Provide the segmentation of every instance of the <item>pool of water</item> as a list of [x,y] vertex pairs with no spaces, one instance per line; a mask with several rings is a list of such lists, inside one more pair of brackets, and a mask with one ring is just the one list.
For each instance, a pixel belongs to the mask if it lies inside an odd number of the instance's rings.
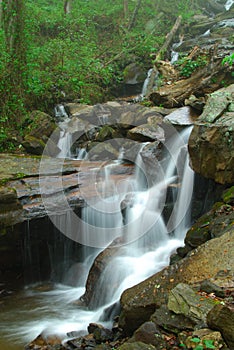
[[0,320],[0,350],[23,350],[25,345],[34,339],[40,334],[49,335],[57,335],[66,340],[67,333],[73,331],[82,330],[87,334],[87,325],[96,317],[95,313],[90,311],[80,309],[72,302],[79,298],[84,292],[84,288],[78,288],[62,285],[34,285],[21,290],[1,299],[0,304],[1,319]]

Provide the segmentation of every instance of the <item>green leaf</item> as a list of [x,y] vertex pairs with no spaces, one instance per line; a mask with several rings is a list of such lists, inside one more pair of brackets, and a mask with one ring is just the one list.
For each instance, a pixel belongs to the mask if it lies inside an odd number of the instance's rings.
[[201,338],[195,337],[190,340],[195,343],[200,343],[201,340],[199,339]]
[[215,345],[214,347],[213,343],[215,341],[211,340],[206,340],[206,338],[203,342],[207,349],[215,349]]

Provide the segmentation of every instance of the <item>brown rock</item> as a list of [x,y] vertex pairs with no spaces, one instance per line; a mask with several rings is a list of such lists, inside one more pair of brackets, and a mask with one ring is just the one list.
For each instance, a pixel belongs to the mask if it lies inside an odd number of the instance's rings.
[[167,302],[169,291],[175,287],[179,283],[186,283],[190,285],[197,284],[206,279],[212,277],[215,279],[215,283],[220,286],[226,282],[216,279],[219,270],[230,270],[229,274],[234,273],[234,261],[233,257],[234,243],[234,229],[232,228],[222,236],[220,238],[212,239],[191,252],[187,257],[177,263],[165,268],[161,271],[137,285],[125,291],[121,297],[121,302],[122,310],[119,322],[119,326],[124,329],[126,333],[130,333],[136,329],[139,325],[148,320],[155,310]]
[[219,304],[219,305],[214,306],[214,308],[208,313],[207,318],[207,323],[210,328],[215,330],[219,330],[230,349],[234,349],[234,308],[226,305]]

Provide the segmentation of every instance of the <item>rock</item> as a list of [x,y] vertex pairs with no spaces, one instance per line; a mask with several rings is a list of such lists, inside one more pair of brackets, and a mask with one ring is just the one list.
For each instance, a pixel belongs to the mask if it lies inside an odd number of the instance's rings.
[[203,281],[202,282],[200,286],[200,290],[205,292],[209,294],[212,293],[216,295],[217,297],[224,298],[226,296],[225,289],[219,286],[218,286],[210,280],[208,279]]
[[73,117],[67,124],[67,133],[68,131],[72,135],[73,143],[78,141],[80,142],[94,139],[95,136],[99,128],[97,125],[92,124],[87,121],[77,117]]
[[150,344],[146,344],[142,342],[139,341],[131,343],[127,342],[126,341],[125,343],[116,349],[120,350],[154,350],[159,349],[161,348],[156,348],[152,345]]
[[112,331],[103,327],[104,328],[96,328],[93,333],[94,338],[97,344],[104,343],[112,340],[113,339],[113,335]]
[[68,113],[70,115],[77,116],[82,113],[88,112],[88,111],[92,110],[93,106],[91,106],[84,104],[72,102],[73,103],[66,103],[65,105],[65,109]]
[[191,107],[187,106],[186,107],[182,107],[171,113],[164,118],[164,122],[168,122],[172,124],[173,125],[182,126],[193,125],[196,120],[197,120],[198,116],[198,114],[194,112]]
[[188,285],[184,283],[180,283],[174,288],[170,291],[168,299],[168,309],[172,311],[177,314],[181,314],[189,318],[193,321],[197,323],[206,322],[206,317],[209,311],[214,307],[215,303],[214,299],[208,298],[203,298],[199,295]]
[[234,99],[234,84],[233,84],[229,86],[218,90],[212,93],[209,97],[204,108],[203,112],[199,118],[199,121],[205,123],[213,123],[219,118],[227,111],[230,104]]
[[190,331],[194,329],[195,323],[194,321],[193,321],[189,318],[181,314],[176,314],[168,309],[166,305],[162,305],[159,309],[158,308],[152,316],[151,315],[151,320],[158,326],[169,332],[178,333],[183,330]]
[[24,140],[22,143],[22,144],[26,151],[30,154],[40,155],[43,153],[46,143],[42,140],[30,135],[26,135],[24,138]]
[[155,346],[164,346],[165,348],[165,342],[160,331],[157,327],[154,322],[150,321],[143,323],[134,333],[132,338],[130,338],[128,342],[142,342],[146,344],[151,344]]
[[146,75],[145,70],[138,64],[136,63],[132,63],[125,67],[123,74],[124,76],[124,80],[125,84],[129,84],[133,85],[139,83],[144,82]]
[[207,323],[210,328],[215,330],[219,330],[230,349],[234,349],[234,310],[232,305],[232,307],[227,305],[218,304],[208,313],[207,318]]
[[86,285],[86,289],[84,294],[80,299],[80,300],[91,308],[98,305],[101,300],[101,298],[97,299],[97,295],[96,291],[100,288],[99,284],[101,275],[110,261],[117,255],[119,256],[121,248],[121,246],[119,248],[119,244],[121,245],[121,239],[116,239],[105,249],[96,257],[91,267],[87,278]]
[[[43,153],[46,143],[53,132],[57,127],[52,117],[44,112],[38,111],[33,111],[30,116],[28,122],[24,138],[22,144],[28,153],[33,154],[40,155]],[[55,133],[53,137],[50,141],[50,143],[55,143],[55,147],[58,139],[56,141]]]
[[190,106],[199,112],[201,112],[203,109],[205,105],[205,99],[206,98],[202,97],[197,98],[195,95],[191,95],[188,99],[185,100],[185,106]]
[[6,187],[0,186],[0,229],[4,229],[6,227],[12,226],[18,222],[22,218],[23,212],[23,208],[19,201],[17,197],[17,193],[15,189],[10,187]]
[[114,140],[108,140],[104,142],[92,142],[89,144],[88,153],[87,159],[94,161],[101,160],[114,160],[118,159],[119,153],[119,149],[116,148],[114,142],[111,142]]
[[144,142],[153,141],[158,141],[163,142],[165,141],[164,130],[159,126],[154,126],[147,124],[143,124],[128,131],[128,132],[127,136],[131,139],[138,141]]
[[185,246],[182,248],[178,248],[177,252],[182,257],[186,255],[191,249],[195,248],[204,243],[208,240],[221,235],[230,229],[232,225],[234,218],[234,209],[232,205],[232,189],[230,188],[225,191],[222,196],[229,203],[221,202],[216,202],[210,211],[200,217],[192,226],[188,231],[185,238]]
[[226,348],[225,345],[227,344],[225,344],[220,332],[209,330],[211,329],[204,328],[203,329],[195,330],[192,334],[191,336],[187,337],[187,338],[184,342],[187,348],[193,348],[196,346],[200,346],[202,350],[203,348],[208,349],[210,348],[215,349],[221,349]]
[[119,139],[120,138],[124,136],[120,134],[120,132],[118,136],[117,131],[110,126],[106,125],[104,125],[97,134],[95,138],[96,141],[98,142],[102,142],[108,139],[117,138],[119,135]]
[[232,204],[233,206],[234,202],[234,186],[233,186],[229,188],[223,192],[222,197],[223,201],[227,204]]
[[161,271],[137,285],[123,292],[121,296],[121,303],[122,309],[119,321],[119,325],[127,334],[131,334],[135,330],[143,323],[149,320],[151,315],[155,312],[155,310],[168,301],[168,293],[179,283],[185,283],[191,285],[199,283],[204,280],[211,277],[215,278],[215,283],[220,286],[227,282],[219,280],[217,274],[219,270],[229,270],[229,274],[234,273],[234,261],[232,255],[234,247],[234,230],[233,227],[221,237],[210,240],[191,252],[187,257],[177,263],[165,268]]
[[56,335],[52,336],[46,336],[42,334],[41,333],[38,337],[29,344],[25,346],[25,350],[33,350],[35,349],[40,350],[45,350],[49,349],[54,350],[65,350],[66,348],[61,344],[62,340],[57,336]]
[[197,123],[195,124],[189,140],[189,152],[191,160],[191,165],[195,172],[196,172],[207,178],[212,179],[221,184],[232,184],[234,181],[234,174],[233,170],[234,166],[234,113],[227,111],[229,105],[234,96],[234,83],[228,87],[217,91],[209,97],[205,108]]

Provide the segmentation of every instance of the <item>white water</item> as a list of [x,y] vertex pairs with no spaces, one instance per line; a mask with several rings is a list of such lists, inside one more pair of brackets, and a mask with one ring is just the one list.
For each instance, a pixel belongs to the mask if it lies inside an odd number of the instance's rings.
[[[18,296],[18,300],[8,305],[8,309],[2,312],[0,329],[1,337],[5,338],[20,344],[24,344],[32,340],[42,332],[46,335],[56,334],[65,339],[70,332],[77,331],[87,333],[87,327],[90,322],[100,322],[100,318],[106,308],[119,300],[122,292],[126,289],[134,285],[168,265],[170,256],[178,247],[183,245],[183,240],[189,225],[190,203],[193,186],[193,173],[188,164],[188,158],[185,144],[191,131],[187,129],[183,134],[170,140],[165,146],[168,150],[168,161],[162,165],[162,174],[155,185],[148,189],[144,189],[138,175],[133,180],[129,180],[117,186],[111,182],[110,173],[115,164],[111,164],[103,168],[100,183],[99,201],[90,204],[83,212],[84,229],[83,234],[87,235],[87,243],[91,234],[95,234],[94,238],[90,238],[97,246],[106,245],[116,237],[122,236],[124,243],[120,248],[120,255],[114,258],[106,267],[100,277],[91,302],[93,310],[79,309],[71,303],[84,294],[84,285],[77,287],[71,287],[64,285],[55,285],[53,289],[44,292],[34,287],[28,288]],[[177,185],[174,208],[168,221],[164,221],[162,215],[168,186],[176,182]],[[128,193],[132,196],[131,205],[126,208],[126,225],[122,224],[122,216],[120,210],[121,202]],[[84,263],[86,274],[95,256],[88,255]],[[111,327],[111,320],[104,325]],[[102,234],[108,235],[103,240]],[[109,197],[110,187],[112,192]]]
[[57,154],[57,158],[70,158],[71,156],[72,137],[72,135],[68,132],[64,130],[62,131],[60,131],[60,137],[57,145],[58,147],[61,151]]
[[225,4],[225,9],[228,11],[230,9],[234,2],[234,0],[227,0],[227,2]]

